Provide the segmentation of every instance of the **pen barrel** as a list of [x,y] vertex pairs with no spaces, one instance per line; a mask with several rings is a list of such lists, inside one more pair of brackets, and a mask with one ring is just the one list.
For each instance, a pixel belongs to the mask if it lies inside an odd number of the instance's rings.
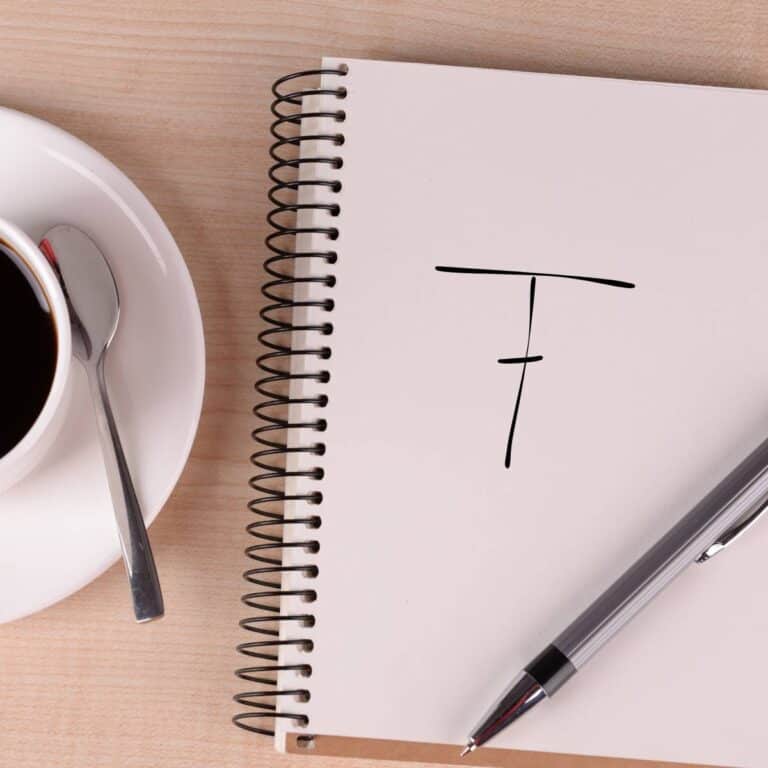
[[553,643],[578,670],[649,602],[737,521],[754,513],[768,503],[768,440],[766,440],[682,518],[558,636]]

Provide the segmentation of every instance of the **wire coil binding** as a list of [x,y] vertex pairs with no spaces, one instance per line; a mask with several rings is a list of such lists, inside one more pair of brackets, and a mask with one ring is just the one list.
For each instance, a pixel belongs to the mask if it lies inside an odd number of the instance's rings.
[[325,211],[331,216],[339,215],[339,205],[325,202],[298,204],[300,190],[310,187],[335,195],[342,190],[339,179],[299,178],[303,165],[312,164],[332,171],[341,168],[343,160],[331,151],[328,155],[299,157],[302,142],[322,142],[321,146],[337,147],[345,142],[342,132],[301,134],[302,119],[325,118],[341,125],[347,117],[343,110],[303,112],[304,97],[322,95],[345,99],[347,89],[301,85],[322,75],[345,76],[348,68],[344,67],[301,71],[278,79],[272,86],[272,134],[269,200],[273,207],[266,217],[273,231],[265,239],[269,252],[263,266],[268,278],[261,290],[268,303],[259,314],[267,326],[257,337],[265,350],[256,361],[263,374],[254,387],[263,399],[252,411],[262,423],[251,433],[257,448],[249,459],[257,471],[248,482],[257,495],[247,506],[256,518],[245,529],[255,541],[244,551],[253,564],[242,576],[255,589],[242,596],[242,602],[258,613],[239,621],[242,628],[256,635],[256,639],[237,645],[238,652],[256,661],[235,671],[238,678],[263,687],[235,695],[235,701],[249,709],[232,717],[238,727],[272,737],[276,718],[286,718],[303,727],[309,724],[307,715],[278,711],[278,696],[308,702],[310,694],[305,685],[290,689],[278,689],[277,673],[289,670],[306,679],[312,672],[311,663],[279,664],[280,646],[290,646],[310,653],[314,644],[307,638],[280,639],[280,626],[312,627],[315,619],[310,612],[283,614],[279,606],[280,597],[293,596],[309,604],[317,598],[314,589],[285,590],[281,582],[283,574],[296,571],[309,580],[317,576],[317,566],[310,564],[283,564],[283,552],[290,547],[315,554],[320,543],[310,536],[301,541],[283,539],[287,526],[312,530],[321,527],[321,517],[310,510],[298,517],[286,517],[285,502],[323,503],[321,491],[289,495],[283,486],[287,477],[322,480],[323,468],[318,466],[290,471],[283,465],[288,454],[322,457],[326,445],[321,441],[301,446],[290,445],[290,431],[310,429],[322,434],[327,425],[323,418],[291,423],[287,409],[294,403],[322,408],[328,403],[325,394],[293,399],[287,392],[292,381],[310,380],[324,385],[331,377],[327,370],[291,373],[291,361],[299,355],[317,361],[319,369],[332,354],[328,345],[300,349],[291,345],[293,332],[314,332],[329,337],[334,329],[329,321],[296,324],[292,310],[305,307],[312,313],[333,311],[333,299],[297,300],[293,290],[299,283],[316,283],[330,289],[335,283],[334,275],[295,277],[294,266],[300,258],[333,265],[339,257],[335,250],[296,250],[297,235],[321,235],[332,241],[338,238],[338,228],[327,226],[300,227],[296,218],[305,210]]

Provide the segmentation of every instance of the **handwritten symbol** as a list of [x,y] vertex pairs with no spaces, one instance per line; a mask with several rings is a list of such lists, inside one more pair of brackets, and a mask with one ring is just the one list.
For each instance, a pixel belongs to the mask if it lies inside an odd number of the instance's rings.
[[527,367],[529,363],[539,362],[543,360],[543,355],[531,355],[530,350],[536,290],[537,278],[553,278],[586,282],[611,287],[630,289],[635,288],[635,284],[627,281],[596,277],[565,274],[467,267],[435,266],[436,271],[440,272],[467,275],[523,276],[530,277],[528,323],[525,356],[499,358],[497,362],[506,365],[522,365],[512,418],[508,434],[505,453],[505,468],[510,468],[512,447],[517,423]]

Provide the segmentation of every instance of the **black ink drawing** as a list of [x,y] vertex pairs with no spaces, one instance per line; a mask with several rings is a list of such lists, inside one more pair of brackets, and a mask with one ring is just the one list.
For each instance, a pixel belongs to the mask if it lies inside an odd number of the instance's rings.
[[594,283],[603,286],[631,289],[635,287],[634,283],[619,280],[587,276],[551,273],[465,267],[435,266],[436,271],[456,274],[471,275],[524,276],[530,278],[528,310],[528,324],[525,356],[499,358],[497,362],[506,365],[522,365],[512,418],[508,434],[505,453],[505,467],[509,469],[511,462],[511,454],[528,363],[539,362],[543,360],[543,355],[530,355],[530,349],[537,282],[537,278],[554,278]]

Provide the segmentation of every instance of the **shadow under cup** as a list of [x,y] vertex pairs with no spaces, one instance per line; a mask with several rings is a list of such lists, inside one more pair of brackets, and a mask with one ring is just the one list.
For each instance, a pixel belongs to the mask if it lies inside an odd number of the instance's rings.
[[0,460],[18,445],[29,432],[41,414],[51,392],[56,372],[59,349],[59,334],[51,300],[32,268],[20,253],[0,237]]

